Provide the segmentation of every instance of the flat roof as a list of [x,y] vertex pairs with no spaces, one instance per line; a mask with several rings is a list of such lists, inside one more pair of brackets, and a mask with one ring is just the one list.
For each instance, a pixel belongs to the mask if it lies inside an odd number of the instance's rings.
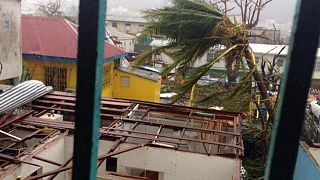
[[142,17],[136,17],[120,16],[108,15],[107,18],[107,22],[108,20],[113,21],[129,22],[143,23],[145,23],[148,21]]

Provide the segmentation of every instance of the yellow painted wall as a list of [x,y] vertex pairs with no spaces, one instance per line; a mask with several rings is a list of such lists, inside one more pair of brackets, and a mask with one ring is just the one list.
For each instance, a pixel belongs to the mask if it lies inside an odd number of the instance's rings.
[[[103,75],[104,77],[103,76],[102,85],[103,83],[102,88],[102,96],[105,97],[113,97],[113,83],[114,85],[113,81],[114,67],[114,62],[106,62],[105,64],[104,62],[104,67],[109,65],[110,66],[111,66],[109,75],[105,75],[107,74],[105,72]],[[106,76],[108,76],[108,77],[110,81],[107,85],[105,85],[103,84],[104,78],[107,78]],[[103,69],[104,71],[104,68]]]
[[29,67],[31,72],[31,75],[32,79],[39,80],[43,82],[45,82],[45,68],[46,66],[53,67],[57,67],[66,68],[67,70],[67,88],[74,89],[76,88],[76,83],[77,67],[75,63],[71,63],[59,62],[48,61],[28,60],[23,60],[23,64]]
[[[31,72],[31,75],[32,79],[39,80],[43,82],[45,82],[45,66],[66,68],[67,70],[67,88],[72,89],[76,89],[77,68],[77,64],[76,63],[56,62],[51,61],[27,60],[23,60],[23,64],[29,67]],[[110,83],[102,87],[102,96],[107,97],[112,97],[112,90],[113,80],[112,76],[113,72],[113,62],[107,62],[103,65],[110,64],[111,64],[110,81]]]
[[[117,70],[114,70],[114,86],[113,97],[118,98],[129,99],[145,101],[154,102],[159,102],[160,100],[160,93],[161,81],[155,81],[148,79],[129,73]],[[121,86],[121,77],[128,77],[129,79],[129,83],[128,87],[125,87]]]
[[[103,84],[102,91],[102,97],[112,97],[117,98],[139,100],[143,101],[156,102],[160,102],[160,93],[161,81],[155,81],[148,79],[129,73],[124,72],[114,69],[114,62],[106,62],[103,66],[111,65],[110,74],[110,82],[106,84]],[[45,82],[45,66],[67,68],[67,88],[72,89],[76,89],[77,67],[77,63],[55,62],[51,61],[27,60],[23,59],[23,64],[29,67],[31,72],[32,79],[41,80],[39,81]],[[121,76],[129,77],[130,81],[128,87],[121,87],[120,80]],[[101,83],[103,83],[106,77],[104,72],[104,78]]]

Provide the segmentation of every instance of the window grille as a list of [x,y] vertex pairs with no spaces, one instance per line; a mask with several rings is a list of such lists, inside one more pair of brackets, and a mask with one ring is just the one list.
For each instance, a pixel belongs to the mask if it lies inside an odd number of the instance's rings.
[[45,69],[45,84],[53,87],[54,90],[59,91],[63,91],[66,89],[67,83],[67,79],[66,81],[67,75],[67,70],[66,68],[58,67],[52,67],[46,66]]
[[103,79],[102,83],[103,87],[105,87],[109,85],[111,81],[111,72],[112,64],[110,63],[108,63],[104,65],[103,68]]

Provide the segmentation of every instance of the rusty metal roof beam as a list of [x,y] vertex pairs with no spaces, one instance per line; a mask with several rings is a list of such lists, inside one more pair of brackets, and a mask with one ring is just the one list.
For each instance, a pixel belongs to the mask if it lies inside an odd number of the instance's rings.
[[196,132],[201,132],[208,133],[212,132],[224,135],[230,135],[241,136],[241,133],[237,133],[225,131],[216,130],[200,128],[192,127],[183,126],[177,125],[167,124],[155,122],[145,120],[141,120],[128,118],[121,118],[122,121],[131,122],[138,122],[149,125],[163,125],[165,127],[175,128],[182,129],[186,128],[186,130],[190,130]]

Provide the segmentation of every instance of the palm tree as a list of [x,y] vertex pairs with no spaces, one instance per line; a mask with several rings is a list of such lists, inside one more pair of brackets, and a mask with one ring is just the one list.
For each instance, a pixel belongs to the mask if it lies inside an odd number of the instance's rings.
[[[244,24],[239,24],[235,18],[232,22],[226,15],[213,5],[201,0],[172,0],[172,6],[144,11],[145,18],[149,21],[147,27],[143,32],[145,35],[152,36],[164,37],[169,40],[168,44],[143,53],[137,58],[137,65],[152,58],[153,55],[165,52],[170,53],[174,60],[174,63],[163,70],[162,74],[167,75],[172,69],[176,68],[182,72],[186,72],[201,57],[211,48],[217,46],[224,47],[222,52],[213,60],[199,67],[190,75],[184,78],[180,85],[180,91],[178,92],[177,99],[181,98],[185,93],[189,91],[196,82],[217,62],[223,59],[227,61],[226,67],[229,80],[234,80],[234,71],[236,66],[245,66],[250,70],[243,80],[247,80],[252,76],[256,82],[262,98],[271,117],[273,117],[273,106],[271,102],[268,98],[267,89],[264,83],[261,74],[255,69],[257,68],[254,54],[249,46],[246,29]],[[239,88],[244,84],[240,83]]]

